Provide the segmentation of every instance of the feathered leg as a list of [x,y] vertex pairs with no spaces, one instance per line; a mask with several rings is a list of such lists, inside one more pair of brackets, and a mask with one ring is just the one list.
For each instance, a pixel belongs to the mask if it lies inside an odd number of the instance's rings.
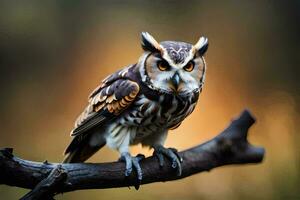
[[130,137],[130,133],[127,133],[119,147],[118,150],[120,152],[121,156],[119,160],[120,161],[125,162],[125,176],[128,177],[132,172],[133,168],[135,169],[137,176],[137,183],[135,186],[136,189],[140,189],[139,188],[142,178],[143,175],[142,170],[140,166],[140,161],[145,158],[145,156],[141,154],[139,154],[135,157],[132,157],[130,153],[129,154]]

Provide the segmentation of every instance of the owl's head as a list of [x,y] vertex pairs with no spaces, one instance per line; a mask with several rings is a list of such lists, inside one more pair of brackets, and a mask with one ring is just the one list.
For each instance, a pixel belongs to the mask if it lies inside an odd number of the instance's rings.
[[141,41],[144,52],[139,61],[140,72],[143,82],[151,88],[164,93],[170,93],[178,95],[184,95],[198,90],[199,91],[203,84],[205,76],[205,71],[206,65],[203,57],[208,47],[208,39],[202,36],[195,45],[183,42],[171,41],[165,41],[158,43],[149,33],[143,32]]

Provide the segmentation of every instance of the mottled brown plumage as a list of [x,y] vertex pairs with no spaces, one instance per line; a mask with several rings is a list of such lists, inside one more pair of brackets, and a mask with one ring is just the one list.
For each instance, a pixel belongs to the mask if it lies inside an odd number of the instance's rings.
[[99,119],[98,123],[102,122],[105,118],[101,115],[96,115],[100,113],[107,111],[113,115],[117,116],[128,107],[132,103],[139,92],[140,88],[136,82],[130,80],[122,79],[120,77],[107,82],[103,82],[101,86],[95,91],[91,94],[89,100],[89,104],[84,111],[78,118],[75,123],[75,127],[72,131],[71,135],[74,136],[78,135],[84,132],[93,127],[99,124],[95,124],[87,123],[93,120]]

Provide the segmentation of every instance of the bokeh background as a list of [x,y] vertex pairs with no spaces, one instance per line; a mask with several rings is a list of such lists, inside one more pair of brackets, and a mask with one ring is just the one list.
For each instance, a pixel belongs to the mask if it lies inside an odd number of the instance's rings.
[[[140,47],[140,31],[147,31],[154,35],[157,40],[180,40],[195,43],[202,34],[209,38],[210,45],[206,58],[208,65],[206,84],[196,110],[181,126],[170,134],[167,141],[167,146],[172,146],[182,150],[210,139],[227,126],[231,119],[236,116],[245,108],[249,108],[257,119],[257,123],[251,128],[249,138],[252,143],[266,147],[265,161],[260,165],[228,166],[219,168],[178,181],[145,185],[138,191],[126,188],[116,189],[80,191],[58,195],[56,199],[128,199],[132,200],[145,199],[206,199],[300,199],[300,154],[299,135],[300,123],[299,119],[300,81],[300,1],[102,1],[52,1],[1,1],[0,6],[0,125],[0,147],[14,147],[16,155],[26,159],[41,161],[60,162],[63,158],[62,153],[70,141],[69,132],[72,128],[74,120],[86,104],[88,95],[105,76],[126,65],[136,62],[142,51]],[[28,190],[0,185],[0,199],[15,199],[25,194]],[[93,162],[115,161],[119,154],[105,148],[89,160]],[[132,149],[133,154],[141,152],[151,156],[151,152],[138,146]]]

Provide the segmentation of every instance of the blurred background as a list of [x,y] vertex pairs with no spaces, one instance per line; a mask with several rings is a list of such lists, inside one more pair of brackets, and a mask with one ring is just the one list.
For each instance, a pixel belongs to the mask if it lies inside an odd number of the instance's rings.
[[[252,143],[266,148],[266,156],[264,162],[258,165],[226,166],[177,181],[144,185],[137,191],[128,188],[78,191],[57,196],[56,199],[128,199],[133,200],[158,198],[162,200],[201,199],[207,200],[218,199],[300,199],[300,147],[299,143],[300,115],[300,36],[300,1],[129,1],[67,1],[1,1],[0,6],[0,125],[0,147],[13,147],[16,155],[25,159],[40,161],[60,162],[63,158],[62,153],[70,141],[69,133],[73,126],[74,121],[86,104],[88,95],[104,77],[122,67],[136,62],[142,52],[140,45],[140,31],[147,31],[154,35],[157,40],[179,40],[194,43],[203,35],[209,38],[210,46],[206,56],[208,66],[206,83],[196,110],[181,126],[170,134],[167,140],[167,145],[183,150],[203,142],[213,137],[226,127],[233,117],[237,117],[244,108],[249,108],[256,117],[258,122],[250,129],[249,139]],[[0,185],[0,199],[15,199],[25,194],[28,190]],[[115,161],[119,155],[105,147],[88,161],[93,162]],[[141,152],[149,156],[153,152],[136,145],[132,150],[134,154]]]

